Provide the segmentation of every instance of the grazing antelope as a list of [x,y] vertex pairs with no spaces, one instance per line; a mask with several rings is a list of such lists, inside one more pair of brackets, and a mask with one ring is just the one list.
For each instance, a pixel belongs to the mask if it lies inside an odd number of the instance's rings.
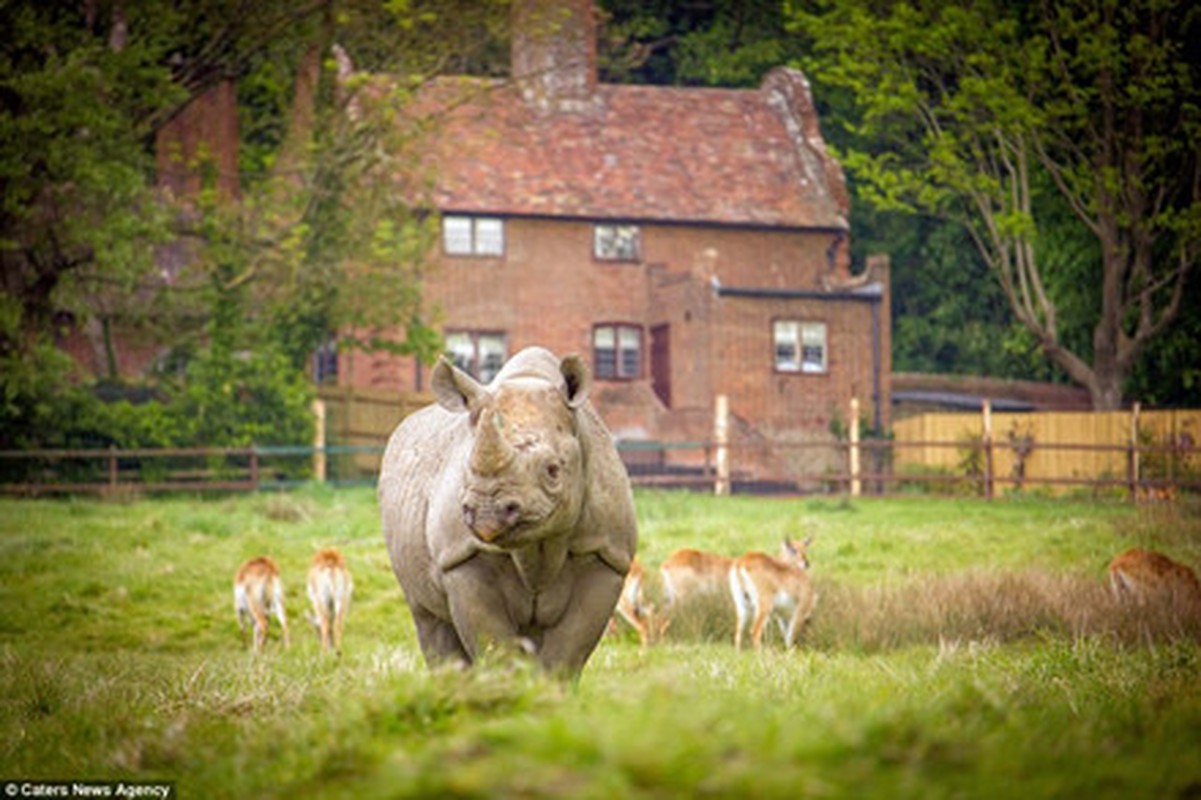
[[[636,558],[631,564],[615,609],[616,614],[627,621],[637,631],[641,645],[646,646],[652,642],[655,632],[653,625],[654,615],[654,607],[646,602],[643,592],[643,584],[645,577],[645,568]],[[611,630],[616,631],[616,618],[611,621]]]
[[1140,503],[1170,503],[1176,501],[1176,489],[1173,485],[1157,486],[1143,484],[1138,487],[1136,493],[1136,500]]
[[1166,598],[1177,604],[1194,604],[1201,608],[1201,582],[1191,568],[1155,551],[1138,548],[1131,548],[1117,555],[1108,566],[1110,584],[1115,597],[1120,601],[1132,600],[1139,604],[1154,598]]
[[732,559],[725,556],[687,548],[674,551],[661,565],[660,569],[668,608],[673,607],[678,602],[694,595],[718,591],[724,584]]
[[[817,595],[811,584],[807,552],[812,536],[803,541],[783,540],[780,558],[773,558],[761,552],[748,553],[734,560],[729,571],[729,584],[736,611],[735,647],[741,649],[743,632],[748,618],[752,618],[751,637],[755,649],[761,648],[763,631],[766,621],[778,611],[783,615],[778,619],[786,648],[790,648],[813,611],[817,601]],[[785,618],[791,615],[786,625]]]
[[260,556],[246,561],[237,571],[234,581],[235,610],[244,643],[248,619],[253,625],[253,648],[256,653],[261,650],[266,640],[269,614],[274,612],[281,626],[285,647],[289,642],[288,628],[284,604],[284,593],[279,569],[274,560],[267,556]]
[[332,642],[337,655],[341,656],[343,629],[353,590],[353,581],[342,554],[336,548],[325,548],[315,554],[308,573],[307,590],[312,607],[309,619],[320,634],[322,653],[328,653]]

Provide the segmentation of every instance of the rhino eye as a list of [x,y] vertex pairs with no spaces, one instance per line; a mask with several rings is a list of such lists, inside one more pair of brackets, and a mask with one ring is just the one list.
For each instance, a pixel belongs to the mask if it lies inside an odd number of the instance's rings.
[[552,481],[557,481],[561,473],[561,467],[559,463],[555,462],[551,462],[545,466],[545,473],[547,478]]

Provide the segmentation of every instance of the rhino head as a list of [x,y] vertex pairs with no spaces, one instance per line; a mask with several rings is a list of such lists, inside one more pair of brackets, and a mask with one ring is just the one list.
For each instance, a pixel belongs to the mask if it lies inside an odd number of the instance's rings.
[[462,521],[481,543],[503,549],[513,549],[569,531],[578,520],[586,489],[584,454],[578,434],[576,412],[586,399],[590,383],[589,372],[579,357],[569,356],[556,363],[546,351],[546,363],[532,363],[525,369],[503,374],[486,387],[442,358],[430,378],[440,406],[455,413],[467,413],[475,435],[461,494]]

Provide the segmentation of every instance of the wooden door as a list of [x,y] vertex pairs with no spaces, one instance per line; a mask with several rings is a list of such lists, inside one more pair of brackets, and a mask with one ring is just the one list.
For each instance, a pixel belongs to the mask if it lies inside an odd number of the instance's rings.
[[651,369],[652,387],[654,391],[667,408],[671,408],[671,372],[670,349],[670,324],[662,324],[651,327]]

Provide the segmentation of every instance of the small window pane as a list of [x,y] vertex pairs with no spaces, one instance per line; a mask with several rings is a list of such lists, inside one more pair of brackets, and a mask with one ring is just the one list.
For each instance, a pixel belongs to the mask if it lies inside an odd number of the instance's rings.
[[800,367],[798,335],[798,324],[794,322],[778,321],[774,325],[775,366],[778,371],[798,371]]
[[614,326],[602,326],[594,329],[594,356],[596,377],[604,379],[609,379],[617,376],[616,333]]
[[640,351],[641,337],[640,332],[637,328],[621,327],[619,331],[620,352],[621,358],[619,368],[621,377],[637,377],[640,373]]
[[336,338],[330,337],[313,352],[313,367],[314,381],[319,384],[332,384],[337,382],[338,370],[338,361],[337,342]]
[[802,326],[802,336],[801,355],[802,371],[812,373],[826,372],[826,325],[818,323],[809,323]]
[[503,336],[482,334],[479,338],[479,358],[480,368],[478,377],[481,382],[490,383],[503,366],[505,359],[505,341]]
[[504,229],[502,220],[493,218],[480,218],[475,221],[475,253],[481,255],[504,255]]
[[455,366],[470,374],[474,373],[474,346],[470,334],[458,332],[446,334],[446,348]]
[[639,226],[627,225],[596,225],[594,231],[594,253],[596,258],[608,260],[637,261],[639,253]]
[[449,254],[472,254],[472,221],[470,217],[454,216],[444,216],[443,222],[444,251]]

